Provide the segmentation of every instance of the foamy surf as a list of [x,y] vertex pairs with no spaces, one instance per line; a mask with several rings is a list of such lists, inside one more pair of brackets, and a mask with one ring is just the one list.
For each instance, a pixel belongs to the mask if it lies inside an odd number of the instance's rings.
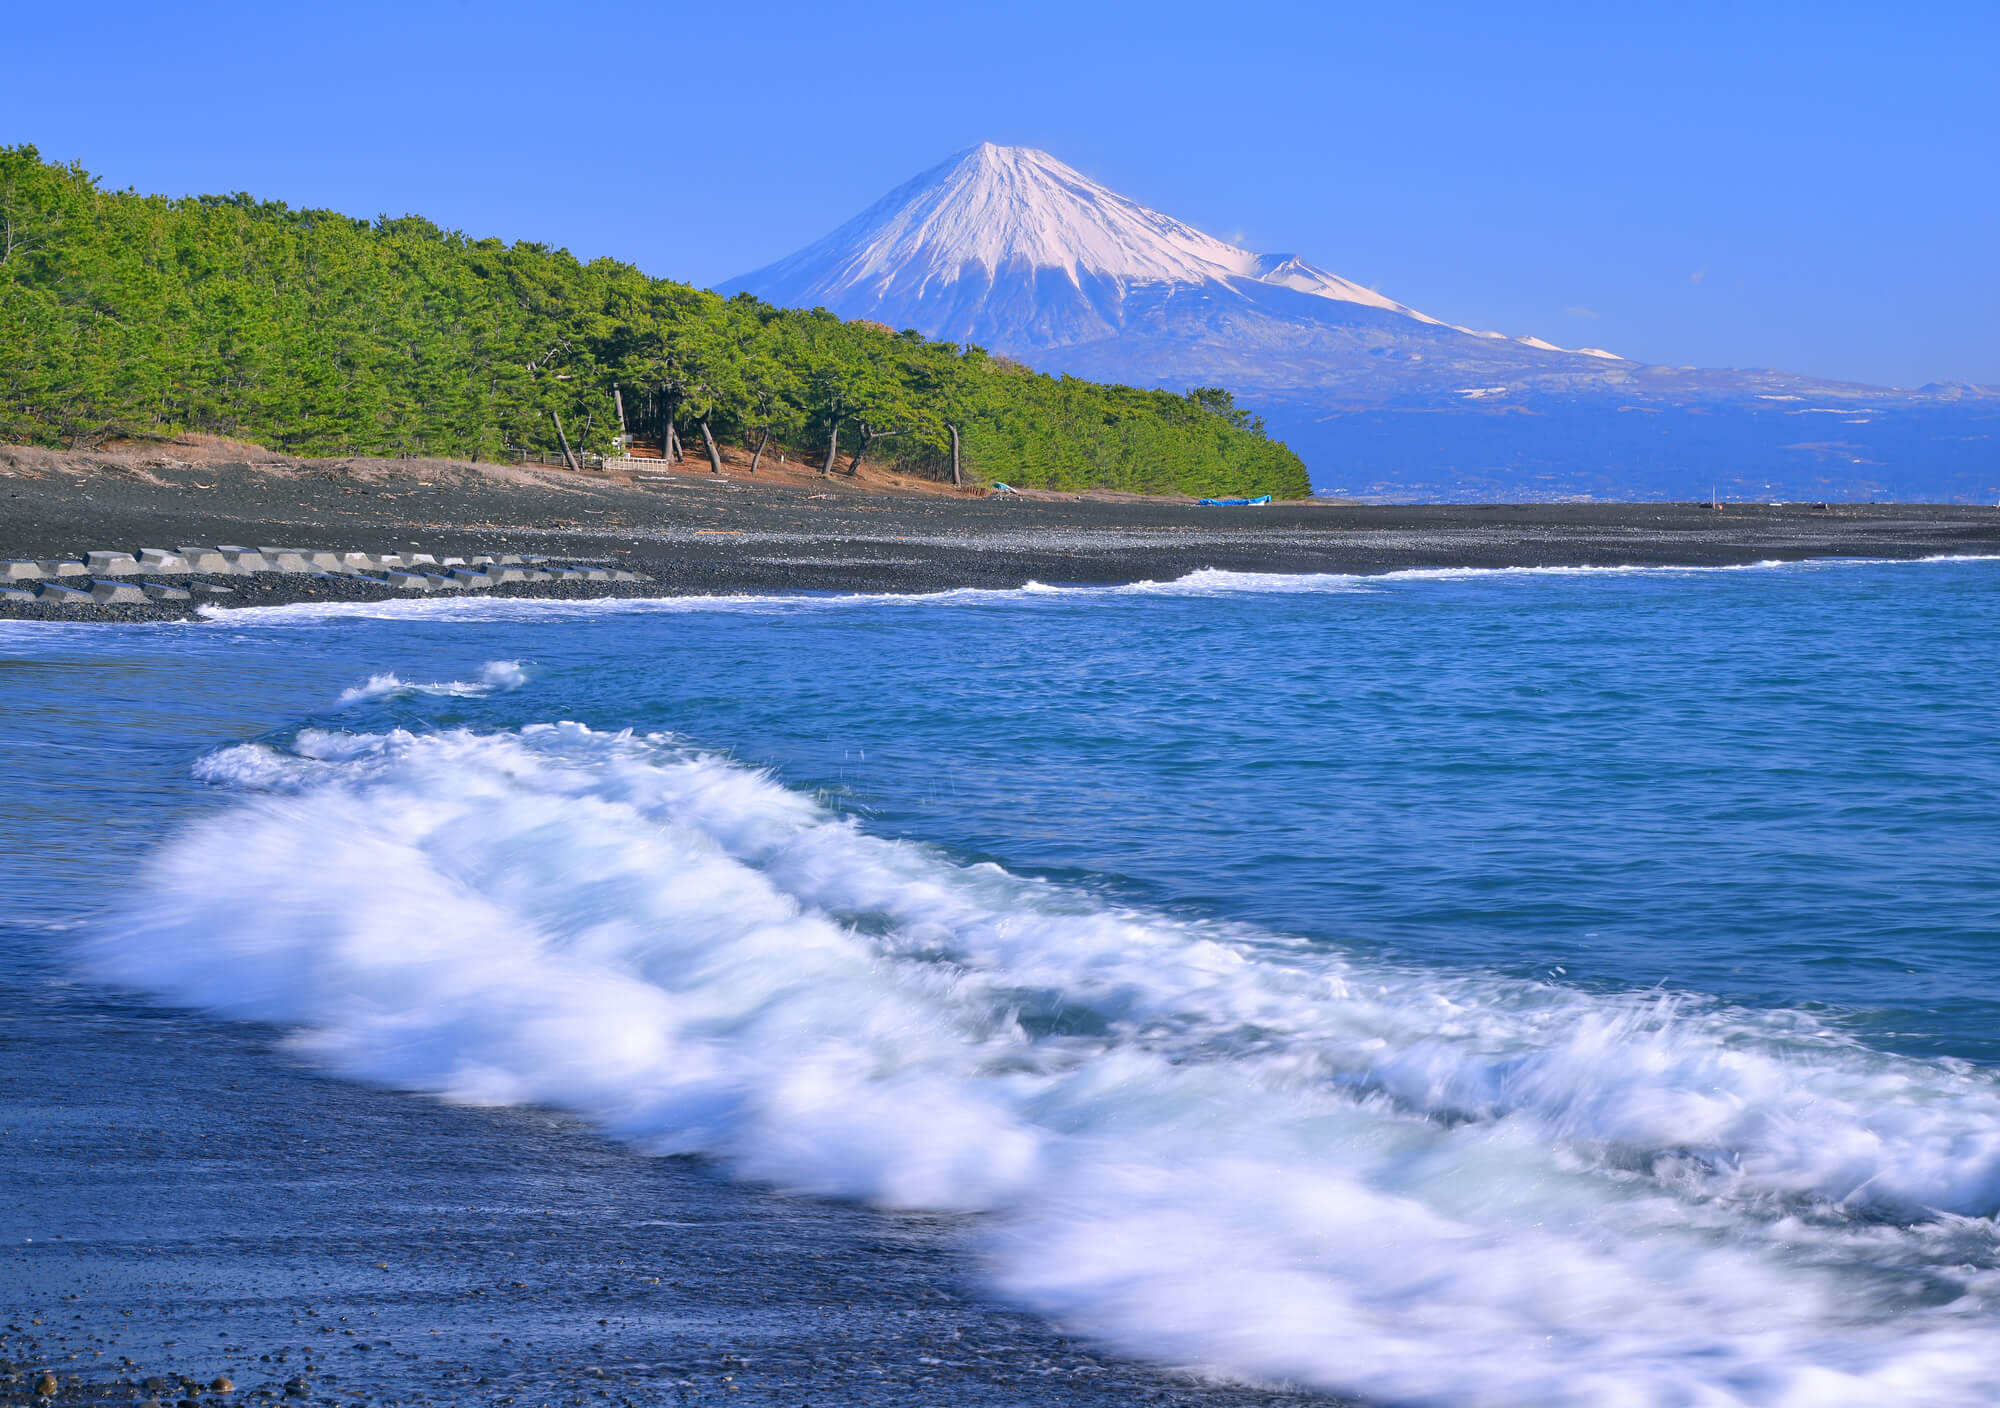
[[1979,1403],[1996,1392],[1994,1212],[2000,1209],[2000,1082],[1967,1065],[1888,1056],[1846,1040],[1812,1016],[1395,966],[1278,935],[1151,914],[863,831],[763,774],[676,744],[562,724],[498,733],[315,732],[212,754],[199,772],[236,797],[155,855],[130,904],[91,943],[97,972],[188,1004],[294,1026],[300,1047],[345,1074],[464,1101],[556,1104],[650,1150],[708,1154],[744,1177],[888,1206],[974,1211],[996,1290],[1134,1354],[1223,1373],[1294,1380],[1383,1400],[1473,1404]]
[[332,620],[426,621],[439,623],[587,619],[696,612],[763,614],[879,607],[912,608],[1044,603],[1049,600],[1130,596],[1222,596],[1268,594],[1303,595],[1367,593],[1406,583],[1519,579],[1644,577],[1824,570],[1845,567],[2000,561],[2000,556],[1944,556],[1906,559],[1824,558],[1699,565],[1606,565],[1407,568],[1374,573],[1264,572],[1201,568],[1174,579],[1105,584],[1027,582],[1016,588],[956,588],[929,592],[755,593],[646,597],[558,598],[459,596],[401,598],[367,602],[302,602],[260,607],[201,607],[202,620],[239,626],[309,624]]
[[498,660],[487,662],[476,681],[442,681],[425,683],[406,681],[390,671],[370,676],[364,684],[346,689],[338,697],[337,704],[345,705],[398,696],[413,695],[470,698],[516,689],[527,683],[526,671],[518,661]]

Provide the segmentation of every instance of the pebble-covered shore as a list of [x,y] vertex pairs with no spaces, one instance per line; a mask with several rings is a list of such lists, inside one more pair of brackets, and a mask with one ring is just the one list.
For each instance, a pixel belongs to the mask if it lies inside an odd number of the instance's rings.
[[[678,471],[620,475],[428,461],[143,461],[0,447],[0,558],[77,563],[51,579],[0,581],[0,615],[82,620],[163,619],[221,608],[317,601],[364,601],[440,591],[568,597],[794,592],[907,592],[1172,579],[1203,568],[1271,572],[1375,573],[1412,568],[1741,564],[1773,559],[2000,554],[2000,508],[1964,505],[1703,503],[1362,505],[1313,502],[1224,509],[1129,497],[969,497],[803,473]],[[203,543],[294,544],[289,570],[174,575],[144,570],[144,553]],[[142,570],[118,575],[91,568],[89,552],[132,558]],[[548,580],[491,572],[511,555],[552,573]]]

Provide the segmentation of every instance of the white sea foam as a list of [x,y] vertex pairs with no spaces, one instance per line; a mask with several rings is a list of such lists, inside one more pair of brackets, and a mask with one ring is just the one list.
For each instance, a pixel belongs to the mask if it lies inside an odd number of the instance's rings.
[[525,670],[518,661],[498,660],[486,663],[478,680],[422,683],[405,681],[390,671],[370,676],[364,684],[344,690],[336,702],[343,705],[394,696],[415,694],[450,697],[478,697],[519,688],[528,681]]
[[132,905],[90,944],[100,974],[226,1014],[294,1024],[300,1046],[343,1073],[465,1101],[558,1104],[649,1150],[710,1154],[745,1177],[892,1206],[979,1211],[992,1283],[1004,1294],[1132,1353],[1223,1372],[1286,1378],[1397,1402],[1618,1405],[1988,1403],[1998,1391],[1994,1212],[2000,1209],[2000,1081],[1966,1065],[1892,1057],[1850,1042],[1812,1018],[1390,965],[1267,933],[1165,918],[865,832],[763,774],[675,744],[563,724],[492,735],[316,732],[213,754],[201,774],[242,794],[154,857]]
[[1372,574],[1256,572],[1203,568],[1174,579],[1106,585],[1027,583],[1018,588],[959,588],[933,592],[824,594],[794,593],[576,599],[469,596],[389,599],[375,602],[305,602],[266,607],[200,608],[203,619],[235,626],[309,624],[335,619],[423,620],[439,622],[534,621],[693,612],[739,612],[755,614],[879,607],[912,608],[977,606],[1053,598],[1134,595],[1336,594],[1382,590],[1383,585],[1409,582],[1643,576],[1814,570],[1844,567],[2000,561],[2000,556],[1942,556],[1913,559],[1835,558],[1687,566],[1639,565],[1412,568]]

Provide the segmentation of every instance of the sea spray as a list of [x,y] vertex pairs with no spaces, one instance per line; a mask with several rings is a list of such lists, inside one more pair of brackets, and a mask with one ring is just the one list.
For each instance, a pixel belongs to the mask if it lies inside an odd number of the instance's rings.
[[361,685],[343,690],[336,703],[345,705],[404,695],[425,695],[447,697],[477,697],[519,688],[527,682],[527,673],[518,661],[494,660],[483,667],[477,680],[421,683],[406,681],[392,672],[373,674]]
[[293,1025],[300,1047],[345,1074],[467,1101],[554,1103],[651,1150],[709,1154],[744,1177],[892,1206],[978,1211],[992,1283],[1008,1296],[1140,1355],[1413,1402],[1653,1404],[1967,1402],[1995,1392],[1993,1215],[2000,1202],[2000,1085],[1984,1070],[1872,1052],[1810,1016],[1399,965],[1252,928],[1171,918],[869,833],[765,775],[678,743],[563,724],[496,733],[303,731],[290,744],[242,744],[204,759],[201,776],[239,795],[161,850],[89,951],[97,972],[195,1006]]

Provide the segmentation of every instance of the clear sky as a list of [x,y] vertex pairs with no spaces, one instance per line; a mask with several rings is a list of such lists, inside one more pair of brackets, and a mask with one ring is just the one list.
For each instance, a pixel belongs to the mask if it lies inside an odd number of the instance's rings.
[[8,7],[0,139],[81,163],[113,185],[174,194],[234,190],[362,215],[415,212],[472,233],[539,239],[705,285],[768,262],[825,232],[904,179],[981,140],[1040,146],[1124,194],[1261,251],[1290,250],[1446,320],[1673,364],[1759,366],[1897,385],[2000,376],[2000,4],[1472,5],[1207,5],[824,3],[326,5],[97,3]]

